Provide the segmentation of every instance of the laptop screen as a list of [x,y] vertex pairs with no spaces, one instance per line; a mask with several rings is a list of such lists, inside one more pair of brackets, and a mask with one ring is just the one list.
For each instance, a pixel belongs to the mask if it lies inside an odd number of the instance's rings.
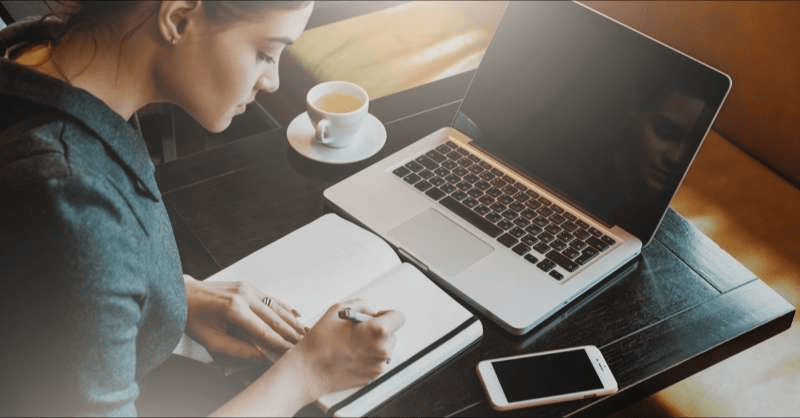
[[511,1],[493,39],[482,60],[453,124],[455,128],[473,138],[475,144],[606,224],[621,226],[648,244],[731,86],[727,76],[684,55],[575,3]]

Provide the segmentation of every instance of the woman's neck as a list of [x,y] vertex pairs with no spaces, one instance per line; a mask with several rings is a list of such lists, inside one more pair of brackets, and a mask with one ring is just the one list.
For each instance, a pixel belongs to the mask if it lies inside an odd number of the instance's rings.
[[124,42],[108,38],[102,39],[98,36],[95,41],[86,37],[79,39],[66,39],[54,48],[53,43],[37,45],[29,49],[16,58],[16,62],[54,78],[62,80],[73,86],[87,91],[95,96],[126,120],[130,119],[134,112],[150,103],[156,102],[151,75],[148,70],[152,55],[144,39],[134,36]]

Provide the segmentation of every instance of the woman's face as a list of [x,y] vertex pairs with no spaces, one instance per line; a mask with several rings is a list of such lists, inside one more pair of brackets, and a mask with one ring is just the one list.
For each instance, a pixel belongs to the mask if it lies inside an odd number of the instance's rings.
[[701,99],[677,92],[668,95],[656,111],[645,114],[641,127],[642,155],[639,156],[640,171],[646,185],[655,192],[660,192],[667,184],[668,180],[680,174],[681,169],[688,157],[687,153],[689,149],[688,138],[689,133],[704,109],[704,103]]
[[253,101],[259,89],[272,92],[279,87],[278,60],[285,47],[296,40],[302,33],[311,13],[313,4],[300,9],[266,9],[257,17],[240,22],[216,24],[209,21],[204,12],[195,14],[176,44],[172,46],[168,62],[162,62],[157,71],[158,88],[169,93],[167,99],[179,105],[206,129],[212,132],[221,132],[229,126],[233,117],[244,112],[246,105]]

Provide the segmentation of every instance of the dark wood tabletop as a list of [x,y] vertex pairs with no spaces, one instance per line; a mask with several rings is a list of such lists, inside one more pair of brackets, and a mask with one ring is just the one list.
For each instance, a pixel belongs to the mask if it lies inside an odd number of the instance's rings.
[[[674,211],[669,210],[654,240],[642,250],[642,254],[576,302],[524,336],[511,336],[479,314],[485,330],[481,341],[373,411],[373,415],[479,416],[489,415],[534,416],[607,414],[634,402],[789,328],[796,309]],[[288,147],[285,129],[292,117],[304,111],[304,94],[314,81],[307,77],[283,78],[280,93],[259,99],[260,106],[252,106],[231,130],[239,133],[195,153],[158,166],[157,175],[178,242],[185,272],[202,279],[329,211],[321,194],[325,188],[450,122],[472,74],[468,72],[371,101],[369,111],[385,124],[389,138],[379,154],[357,164],[327,165],[308,160]],[[474,369],[479,360],[490,358],[588,344],[599,346],[621,388],[614,396],[502,413],[491,410]]]

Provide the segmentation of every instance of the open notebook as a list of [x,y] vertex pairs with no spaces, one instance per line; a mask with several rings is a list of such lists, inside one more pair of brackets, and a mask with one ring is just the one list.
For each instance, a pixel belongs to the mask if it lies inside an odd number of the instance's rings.
[[[398,392],[434,369],[479,339],[482,334],[482,325],[475,316],[444,292],[412,265],[402,262],[390,246],[374,234],[333,214],[327,214],[253,253],[207,279],[215,281],[249,281],[263,291],[292,305],[303,314],[303,322],[310,326],[334,303],[362,296],[374,310],[395,309],[405,314],[406,322],[396,333],[397,340],[390,367],[369,385],[322,396],[317,403],[328,414],[338,416],[360,416],[366,414]],[[201,359],[211,359],[200,346],[184,338],[175,353]]]

